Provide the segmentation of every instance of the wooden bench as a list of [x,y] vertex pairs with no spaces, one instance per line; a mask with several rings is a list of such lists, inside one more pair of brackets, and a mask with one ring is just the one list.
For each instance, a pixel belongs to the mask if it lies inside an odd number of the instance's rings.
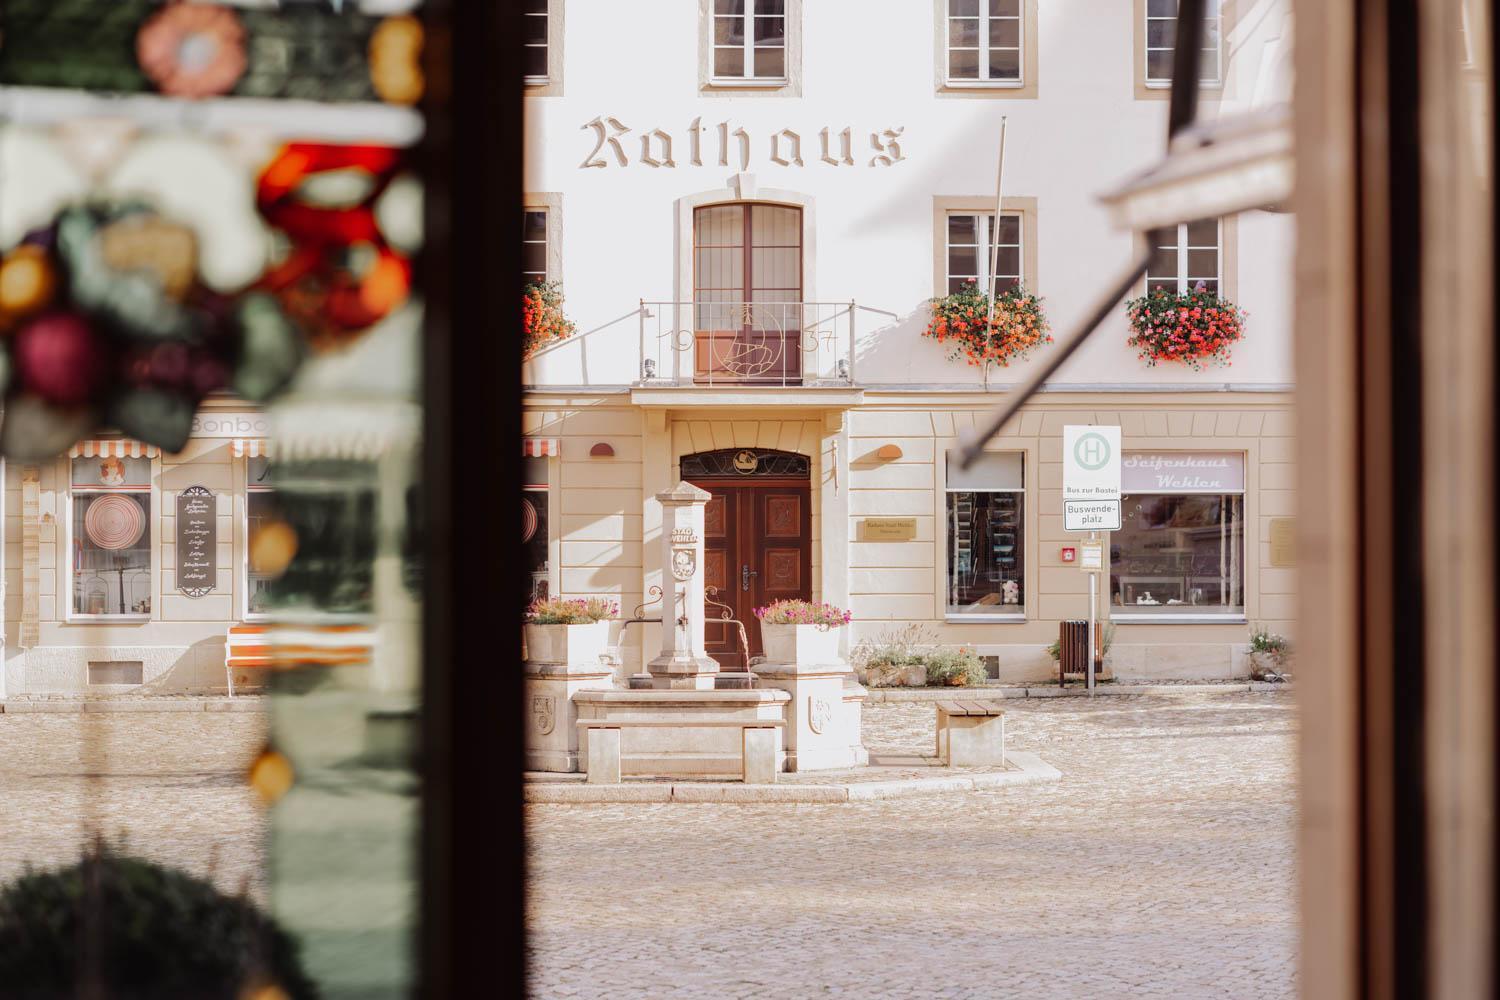
[[307,665],[344,666],[369,664],[373,653],[374,633],[370,626],[361,624],[336,624],[302,625],[258,623],[254,624],[232,624],[227,629],[225,662],[228,693],[231,698],[235,696],[235,676],[237,671],[283,669]]
[[617,784],[622,780],[621,729],[642,727],[663,728],[706,728],[739,727],[742,731],[742,780],[746,783],[775,783],[777,779],[778,730],[785,728],[784,720],[696,717],[679,719],[581,719],[576,723],[580,729],[588,731],[587,782]]
[[1004,711],[993,703],[954,700],[936,702],[936,756],[948,766],[1005,765]]

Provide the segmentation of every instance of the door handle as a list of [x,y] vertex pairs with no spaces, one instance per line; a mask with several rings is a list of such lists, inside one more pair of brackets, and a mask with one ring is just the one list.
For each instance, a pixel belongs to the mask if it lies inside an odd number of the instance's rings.
[[750,569],[748,564],[743,564],[741,578],[742,590],[748,592],[750,589],[750,578],[758,575],[758,572]]

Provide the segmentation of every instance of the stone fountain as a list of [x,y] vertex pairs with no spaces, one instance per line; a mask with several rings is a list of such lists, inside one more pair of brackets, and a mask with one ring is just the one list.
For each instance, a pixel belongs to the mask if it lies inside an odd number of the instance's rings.
[[[709,776],[745,775],[746,780],[773,780],[777,771],[852,767],[868,762],[859,734],[860,709],[864,694],[844,661],[814,664],[762,663],[757,666],[758,687],[715,689],[720,666],[705,650],[704,511],[711,494],[682,481],[672,490],[657,494],[663,513],[661,536],[663,576],[661,651],[647,665],[650,687],[619,689],[602,670],[559,671],[546,664],[527,663],[528,699],[553,698],[560,710],[545,734],[528,729],[528,768],[590,772],[590,780],[617,780],[616,775]],[[541,692],[551,673],[556,691]]]

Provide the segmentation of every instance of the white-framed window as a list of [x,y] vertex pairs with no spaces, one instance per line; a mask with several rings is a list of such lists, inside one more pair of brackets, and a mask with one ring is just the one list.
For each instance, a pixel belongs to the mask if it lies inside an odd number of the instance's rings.
[[1122,461],[1122,529],[1110,534],[1110,618],[1125,621],[1244,619],[1245,455],[1237,452],[1126,452]]
[[992,250],[998,250],[995,260],[995,288],[997,295],[1025,282],[1023,258],[1024,223],[1022,213],[1002,213],[997,227],[994,213],[949,212],[947,216],[946,277],[946,292],[950,294],[960,290],[964,284],[973,281],[983,289],[987,286]]
[[974,85],[1019,86],[1023,81],[1024,26],[1021,0],[947,0],[946,30],[947,80],[951,85]]
[[523,68],[525,85],[546,85],[550,80],[549,59],[550,55],[549,34],[549,0],[526,0],[523,12]]
[[1218,219],[1205,219],[1166,228],[1161,234],[1159,243],[1153,247],[1147,271],[1147,292],[1163,290],[1180,294],[1195,290],[1201,285],[1206,291],[1221,295],[1223,272],[1222,227]]
[[774,83],[787,80],[787,0],[713,0],[711,35],[711,82],[716,84],[741,82]]
[[277,565],[275,574],[260,564],[259,558],[263,551],[260,541],[262,531],[283,521],[272,480],[269,459],[265,456],[248,456],[246,460],[246,484],[244,536],[246,543],[244,566],[244,601],[243,616],[246,621],[264,621],[274,603],[276,578],[282,567]]
[[984,453],[970,469],[962,470],[957,451],[946,453],[947,473],[945,507],[947,550],[947,589],[944,614],[951,619],[984,620],[1012,620],[1024,616],[1024,454],[1020,452]]
[[[1170,87],[1177,20],[1178,0],[1145,0],[1145,82],[1147,87]],[[1203,84],[1216,85],[1222,83],[1222,45],[1221,30],[1222,22],[1220,0],[1206,0],[1203,46],[1200,69],[1200,79]]]
[[550,480],[549,458],[544,457],[523,457],[522,504],[522,531],[530,600],[549,597],[551,565],[549,521]]
[[70,458],[69,524],[69,618],[85,620],[147,620],[152,614],[152,558],[155,529],[152,490],[153,459],[145,457],[96,456]]
[[549,277],[549,209],[542,207],[527,207],[523,211],[522,256],[523,280],[528,283],[546,281]]

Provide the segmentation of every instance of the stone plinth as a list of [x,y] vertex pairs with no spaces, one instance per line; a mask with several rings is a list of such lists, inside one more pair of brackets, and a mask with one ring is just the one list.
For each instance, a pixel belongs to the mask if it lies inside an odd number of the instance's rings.
[[614,683],[612,667],[597,660],[592,666],[566,663],[526,661],[524,684],[525,765],[528,770],[567,772],[586,770],[581,764],[576,707],[572,699],[579,691],[611,689]]
[[756,665],[755,670],[762,688],[784,691],[789,697],[786,735],[787,771],[801,771],[852,767],[862,762],[856,749],[862,749],[859,731],[859,714],[865,691],[856,685],[857,693],[846,692],[846,683],[854,680],[848,663],[836,660],[830,664],[763,662]]
[[[739,776],[742,772],[743,730],[736,722],[785,722],[789,695],[779,690],[580,690],[573,697],[578,720],[619,722],[622,773],[676,776],[711,775]],[[785,756],[778,727],[776,768],[783,771]],[[580,736],[583,761],[587,761],[589,730],[584,728]]]

